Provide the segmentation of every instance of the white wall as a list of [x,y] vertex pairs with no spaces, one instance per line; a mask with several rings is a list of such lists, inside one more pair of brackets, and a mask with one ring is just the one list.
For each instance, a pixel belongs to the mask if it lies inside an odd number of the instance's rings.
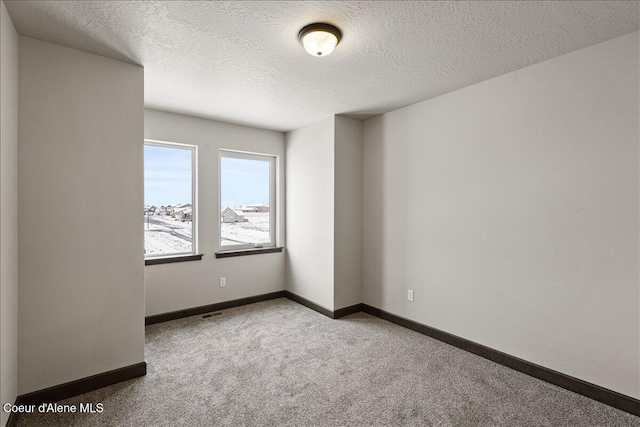
[[335,116],[335,197],[334,224],[335,246],[334,261],[335,275],[334,306],[336,310],[342,308],[351,306],[362,302],[362,140],[363,122],[342,116]]
[[[639,185],[639,32],[587,48],[365,121],[364,139],[364,303],[636,398],[640,398]],[[415,303],[407,302],[407,289],[415,289]]]
[[[205,254],[202,260],[181,263],[150,265],[145,267],[146,309],[147,316],[251,296],[284,290],[285,286],[284,269],[284,253],[271,253],[237,257],[216,259],[214,253],[219,250],[218,197],[218,149],[230,149],[274,155],[278,156],[279,167],[277,176],[280,196],[284,191],[284,133],[265,130],[147,109],[145,113],[145,138],[162,141],[184,143],[198,146],[198,231],[199,253]],[[279,245],[284,244],[284,200],[281,196],[277,203],[277,240]],[[219,277],[226,277],[228,285],[224,288],[219,288]]]
[[287,290],[305,298],[331,311],[357,304],[362,302],[362,142],[363,123],[346,117],[332,116],[286,134],[287,150],[287,210],[286,214],[287,236]]
[[286,265],[287,289],[297,295],[307,299],[329,310],[334,310],[334,175],[335,169],[334,116],[332,116],[286,134],[287,179],[286,192],[286,221],[287,233],[286,248],[287,260]]
[[142,362],[144,358],[144,300],[143,227],[143,69],[137,66],[20,36],[19,80],[19,287],[19,394],[26,393],[107,371]]
[[[0,404],[16,402],[18,388],[18,277],[18,106],[18,36],[7,12],[4,2],[0,2],[0,180],[0,304],[1,308],[0,331]],[[4,426],[8,418],[8,413],[0,411],[0,425]]]

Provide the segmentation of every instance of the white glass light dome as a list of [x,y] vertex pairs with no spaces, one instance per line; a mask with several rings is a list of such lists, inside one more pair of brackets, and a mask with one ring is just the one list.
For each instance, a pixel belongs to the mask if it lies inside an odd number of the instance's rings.
[[315,23],[306,26],[300,30],[298,37],[307,52],[314,56],[320,57],[329,55],[340,41],[342,35],[339,29],[329,24],[319,23]]

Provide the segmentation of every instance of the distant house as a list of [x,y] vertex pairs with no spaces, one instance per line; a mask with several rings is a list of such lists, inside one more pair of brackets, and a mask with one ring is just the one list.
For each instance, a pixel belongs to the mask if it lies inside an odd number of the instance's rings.
[[158,209],[156,206],[152,205],[146,205],[144,211],[145,215],[154,215]]
[[242,210],[245,212],[269,212],[269,205],[267,204],[263,204],[259,205],[255,205],[245,206]]
[[162,205],[157,213],[158,215],[163,216],[169,216],[173,214],[174,208],[170,205],[165,205],[167,206]]
[[192,217],[192,211],[191,207],[184,207],[182,208],[175,208],[173,212],[173,216],[174,218],[182,221],[183,222],[190,221]]
[[232,209],[228,207],[222,211],[221,220],[224,223],[228,223],[247,222],[248,220],[244,218],[244,216],[238,213]]

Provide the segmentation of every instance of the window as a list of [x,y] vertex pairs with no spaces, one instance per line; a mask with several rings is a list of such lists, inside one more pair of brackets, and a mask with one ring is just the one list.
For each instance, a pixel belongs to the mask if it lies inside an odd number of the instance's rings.
[[184,255],[195,254],[196,250],[195,228],[196,218],[196,199],[195,194],[196,172],[196,147],[188,145],[153,141],[145,141],[144,150],[144,216],[145,258],[164,257],[172,255]]
[[275,178],[276,160],[275,156],[220,150],[220,160],[219,164],[220,178],[220,198],[219,202],[220,212],[220,249],[225,250],[232,250],[269,247],[274,247],[276,242],[275,235],[275,223],[276,219],[275,204]]

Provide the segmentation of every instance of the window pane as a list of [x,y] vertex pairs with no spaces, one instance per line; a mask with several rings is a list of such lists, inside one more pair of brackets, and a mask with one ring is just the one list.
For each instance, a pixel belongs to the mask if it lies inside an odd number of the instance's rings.
[[270,243],[270,187],[270,172],[271,162],[267,160],[244,159],[232,157],[221,157],[221,246],[246,245],[266,244]]
[[145,235],[145,256],[193,253],[193,237],[192,162],[193,150],[186,148],[180,148],[165,146],[145,145],[144,160],[145,166],[144,177],[145,199],[144,223]]

